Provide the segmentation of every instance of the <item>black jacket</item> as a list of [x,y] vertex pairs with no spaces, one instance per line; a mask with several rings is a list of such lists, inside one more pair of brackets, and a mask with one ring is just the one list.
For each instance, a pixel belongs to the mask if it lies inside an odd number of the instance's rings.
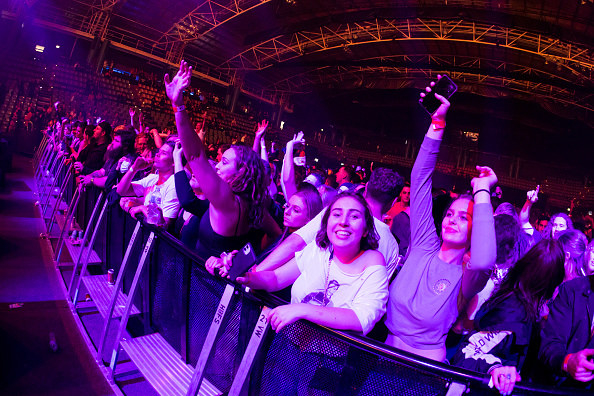
[[574,279],[563,284],[559,288],[559,293],[551,305],[548,319],[541,333],[542,341],[539,353],[539,359],[543,362],[558,375],[567,375],[562,370],[563,362],[567,354],[574,353],[587,348],[594,348],[594,344],[591,332],[594,310],[594,275]]
[[530,342],[533,323],[529,318],[523,305],[516,295],[512,294],[507,297],[496,305],[490,306],[488,301],[484,304],[476,315],[475,322],[477,330],[468,335],[461,344],[457,352],[452,359],[452,364],[461,367],[478,372],[487,373],[490,368],[497,366],[514,366],[521,370]]

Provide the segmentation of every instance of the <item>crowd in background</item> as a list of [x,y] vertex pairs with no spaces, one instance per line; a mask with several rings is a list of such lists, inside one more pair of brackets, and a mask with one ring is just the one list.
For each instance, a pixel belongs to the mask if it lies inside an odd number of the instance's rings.
[[[205,139],[205,129],[214,121],[206,108],[197,108],[188,97],[191,70],[184,61],[175,77],[166,76],[163,98],[171,103],[176,126],[161,131],[145,123],[140,112],[130,109],[130,123],[114,125],[102,118],[88,117],[57,102],[40,114],[27,111],[25,118],[42,126],[55,151],[72,164],[79,184],[105,189],[111,202],[134,217],[141,215],[149,222],[165,228],[204,258],[207,270],[217,276],[233,276],[236,281],[253,289],[265,289],[291,302],[268,313],[271,325],[277,332],[301,318],[336,329],[356,331],[411,353],[491,375],[493,385],[503,394],[510,394],[515,383],[523,379],[564,382],[572,386],[590,386],[594,376],[593,349],[594,287],[594,247],[591,216],[570,217],[565,212],[531,219],[531,208],[539,200],[539,187],[527,192],[525,204],[519,209],[507,201],[492,169],[480,163],[475,176],[464,191],[446,191],[431,185],[450,102],[436,94],[442,106],[435,112],[410,176],[386,168],[343,165],[338,170],[306,165],[304,133],[297,134],[282,147],[267,146],[267,120],[258,123],[253,141],[245,134],[229,145]],[[249,244],[258,258],[248,272],[232,275],[234,258]],[[201,115],[198,123],[191,123],[189,113]],[[421,96],[431,92],[432,82]]]

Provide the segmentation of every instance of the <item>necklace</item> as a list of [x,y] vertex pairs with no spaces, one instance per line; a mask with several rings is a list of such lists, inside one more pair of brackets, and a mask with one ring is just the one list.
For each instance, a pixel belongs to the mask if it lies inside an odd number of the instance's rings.
[[[329,279],[330,272],[331,266],[333,260],[334,252],[335,251],[331,250],[328,261],[328,266],[326,274],[325,285],[322,306],[326,307],[329,302],[330,302],[330,298],[328,297]],[[365,250],[361,250],[355,257],[347,262],[343,263],[346,264],[350,264],[356,260],[360,257],[361,257]]]

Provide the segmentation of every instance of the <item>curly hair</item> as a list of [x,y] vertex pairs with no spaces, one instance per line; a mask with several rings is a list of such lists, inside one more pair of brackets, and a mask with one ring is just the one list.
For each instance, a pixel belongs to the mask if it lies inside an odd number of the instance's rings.
[[327,234],[327,229],[329,217],[334,206],[339,200],[346,198],[353,198],[364,207],[365,228],[364,235],[360,242],[360,250],[376,250],[379,245],[379,236],[375,227],[373,216],[365,199],[358,194],[353,192],[345,192],[335,196],[329,205],[322,218],[321,226],[316,236],[316,242],[319,247],[326,250],[331,244]]
[[265,202],[267,198],[267,189],[269,180],[267,179],[263,163],[254,151],[244,146],[234,145],[229,148],[233,149],[236,155],[236,166],[237,172],[228,183],[234,193],[244,200],[248,205],[248,217],[250,226],[257,227],[261,225],[264,214],[265,206]]
[[543,238],[545,238],[549,239],[553,238],[552,233],[554,220],[559,217],[563,218],[566,221],[567,229],[568,230],[574,229],[573,223],[571,219],[567,214],[561,212],[553,215],[551,217],[547,225],[543,231]]

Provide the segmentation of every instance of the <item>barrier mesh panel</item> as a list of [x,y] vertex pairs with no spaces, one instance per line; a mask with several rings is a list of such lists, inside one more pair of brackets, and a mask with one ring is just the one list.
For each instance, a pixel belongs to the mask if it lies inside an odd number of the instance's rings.
[[185,316],[183,302],[184,256],[180,255],[171,247],[166,243],[161,243],[158,239],[154,249],[150,269],[151,273],[150,280],[151,312],[152,326],[155,331],[159,332],[172,347],[181,353],[181,332],[184,326]]
[[[190,299],[189,304],[188,337],[189,363],[194,366],[197,361],[205,339],[217,309],[224,290],[225,284],[219,280],[213,277],[204,270],[195,267],[191,269],[190,282]],[[195,266],[201,264],[194,264]]]
[[402,366],[395,362],[359,349],[329,335],[306,322],[298,321],[275,336],[266,353],[259,386],[256,392],[260,395],[346,395],[350,394],[365,395],[380,395],[384,394],[403,395],[445,395],[447,391],[447,379],[412,368]]
[[228,392],[240,363],[261,309],[259,305],[247,298],[244,298],[242,293],[238,293],[234,298],[228,309],[226,320],[223,323],[219,337],[215,343],[212,354],[206,367],[205,374],[206,378],[224,393]]

